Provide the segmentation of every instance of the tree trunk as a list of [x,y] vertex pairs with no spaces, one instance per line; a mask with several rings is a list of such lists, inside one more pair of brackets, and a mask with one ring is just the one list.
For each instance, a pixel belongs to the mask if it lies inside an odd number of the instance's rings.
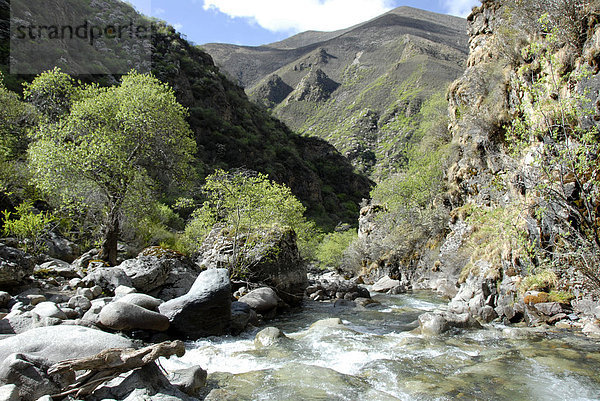
[[114,267],[117,263],[117,258],[118,240],[120,235],[119,214],[119,207],[113,206],[108,214],[100,256],[105,261],[110,265]]

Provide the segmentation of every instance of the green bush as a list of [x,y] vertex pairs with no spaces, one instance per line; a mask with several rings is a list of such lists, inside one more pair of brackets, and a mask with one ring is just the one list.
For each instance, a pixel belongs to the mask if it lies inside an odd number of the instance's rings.
[[327,267],[339,268],[343,262],[344,254],[352,242],[354,242],[357,238],[357,228],[342,232],[336,232],[325,235],[322,241],[318,246],[316,250],[316,258],[322,268],[329,268]]
[[[240,171],[233,173],[218,170],[207,178],[203,190],[207,198],[203,205],[192,214],[192,219],[186,226],[182,241],[188,252],[193,252],[198,249],[212,228],[218,223],[228,227],[234,239],[257,229],[278,225],[291,227],[296,233],[298,237],[298,245],[302,256],[310,258],[311,251],[314,247],[314,238],[316,231],[313,223],[306,220],[304,216],[305,208],[299,200],[292,194],[290,189],[284,185],[278,184],[268,179],[267,175],[246,171]],[[234,255],[240,252],[234,240]]]
[[[16,212],[4,211],[3,216],[4,234],[8,236],[14,236],[21,241],[25,250],[32,253],[37,254],[45,250],[44,238],[52,229],[57,222],[56,217],[49,212],[43,212],[35,213],[31,203],[24,202],[16,207]],[[12,218],[16,215],[19,218]]]

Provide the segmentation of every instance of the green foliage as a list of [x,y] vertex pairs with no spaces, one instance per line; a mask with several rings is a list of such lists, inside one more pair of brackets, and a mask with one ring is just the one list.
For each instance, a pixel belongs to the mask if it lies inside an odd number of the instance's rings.
[[[507,133],[513,156],[519,159],[526,157],[530,160],[528,173],[523,176],[523,186],[537,198],[532,213],[538,219],[540,226],[553,226],[552,230],[544,235],[539,244],[540,256],[547,267],[558,270],[573,266],[588,279],[588,287],[600,291],[600,272],[597,267],[600,263],[600,177],[599,173],[600,131],[596,125],[587,123],[594,109],[585,93],[578,95],[562,96],[565,90],[580,82],[585,82],[589,73],[585,67],[572,71],[560,67],[561,42],[560,31],[555,25],[542,40],[532,42],[522,53],[533,63],[539,64],[541,73],[534,73],[529,69],[520,69],[521,76],[531,83],[524,87],[527,96],[521,106],[521,118],[516,119],[508,128]],[[544,26],[549,26],[546,14],[539,22]]]
[[[55,122],[51,120],[41,123],[33,135],[33,142],[29,149],[29,161],[35,183],[59,204],[72,210],[105,216],[105,242],[110,239],[111,255],[116,256],[116,239],[119,234],[119,218],[126,202],[132,207],[144,204],[139,201],[149,194],[148,189],[159,183],[170,184],[191,177],[191,164],[195,147],[186,119],[186,111],[176,100],[173,90],[152,76],[133,72],[123,77],[120,85],[107,88],[100,88],[94,85],[82,87],[77,90],[70,89],[71,81],[57,69],[44,74],[34,80],[28,89],[30,94],[35,89],[51,100],[51,115],[60,118]],[[52,94],[57,87],[57,94]]]
[[[3,216],[4,234],[8,236],[14,236],[21,241],[26,251],[37,254],[45,250],[44,238],[52,229],[57,223],[57,218],[48,212],[41,212],[35,213],[31,203],[25,202],[17,206],[15,213],[4,211]],[[19,218],[14,218],[16,214]]]
[[56,121],[61,117],[68,113],[77,91],[76,83],[71,76],[62,72],[56,66],[53,70],[45,72],[39,75],[30,83],[25,83],[23,93],[26,99],[38,109],[42,115],[51,121]]
[[558,283],[558,278],[555,272],[549,269],[544,269],[535,274],[530,275],[524,278],[520,284],[519,288],[522,293],[533,290],[536,291],[548,291],[556,287]]
[[315,233],[315,228],[313,223],[307,221],[304,216],[305,208],[286,186],[270,181],[265,174],[246,172],[229,173],[222,170],[218,170],[207,178],[203,189],[207,198],[203,205],[193,213],[193,217],[186,227],[183,240],[189,251],[196,251],[213,227],[219,223],[229,227],[234,241],[234,259],[238,256],[237,239],[241,234],[250,233],[259,228],[269,227],[275,225],[291,227],[297,233],[300,251],[305,257],[310,249],[311,240]]
[[341,266],[343,262],[344,253],[351,243],[357,239],[357,229],[351,229],[351,230],[340,232],[334,232],[326,235],[316,249],[316,258],[322,268],[326,268],[330,267],[337,268]]

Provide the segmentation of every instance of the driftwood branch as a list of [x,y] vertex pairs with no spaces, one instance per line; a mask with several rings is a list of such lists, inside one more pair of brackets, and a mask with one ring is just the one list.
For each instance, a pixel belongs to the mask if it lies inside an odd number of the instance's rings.
[[[180,357],[185,354],[185,347],[183,341],[175,340],[153,345],[137,350],[129,348],[125,349],[119,348],[107,349],[94,356],[78,359],[73,359],[60,362],[50,367],[47,374],[65,377],[76,377],[74,382],[62,390],[60,394],[53,395],[52,398],[60,398],[74,393],[78,398],[90,394],[103,383],[113,379],[124,373],[140,368],[153,362],[160,357],[168,358],[173,355]],[[74,376],[77,371],[85,371],[79,376]]]

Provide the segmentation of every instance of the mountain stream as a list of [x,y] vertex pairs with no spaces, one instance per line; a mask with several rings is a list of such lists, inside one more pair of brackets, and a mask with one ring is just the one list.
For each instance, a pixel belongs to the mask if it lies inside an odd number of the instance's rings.
[[[265,348],[256,348],[252,339],[259,330],[236,337],[220,337],[187,343],[187,354],[179,359],[163,360],[162,365],[173,370],[199,364],[209,372],[206,400],[298,400],[349,401],[424,400],[600,400],[600,341],[576,333],[492,324],[481,330],[454,331],[437,337],[425,337],[415,332],[418,315],[444,305],[444,301],[431,292],[415,292],[401,295],[377,295],[373,297],[382,304],[373,308],[334,307],[332,303],[306,301],[302,309],[282,316],[267,323],[284,331],[290,340]],[[333,317],[342,318],[343,326],[310,326],[317,321]]]

